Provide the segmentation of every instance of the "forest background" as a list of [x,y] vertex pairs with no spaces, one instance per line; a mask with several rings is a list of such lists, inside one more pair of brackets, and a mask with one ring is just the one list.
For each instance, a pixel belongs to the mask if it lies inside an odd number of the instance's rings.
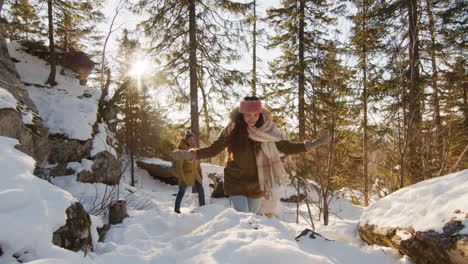
[[[468,124],[466,60],[467,2],[455,0],[393,0],[383,1],[361,0],[352,1],[330,0],[309,1],[305,0],[262,1],[194,0],[85,1],[81,0],[1,0],[1,27],[7,38],[41,53],[50,62],[51,73],[45,83],[54,86],[57,66],[65,64],[65,54],[75,51],[85,52],[94,62],[93,71],[84,83],[88,86],[102,91],[101,99],[117,109],[117,118],[113,122],[119,145],[119,152],[132,158],[155,157],[170,160],[170,154],[185,130],[189,129],[199,136],[199,146],[209,145],[228,122],[228,113],[245,95],[258,95],[273,114],[275,123],[294,141],[313,139],[328,132],[333,138],[331,146],[307,155],[288,157],[286,163],[298,189],[306,178],[320,183],[325,204],[331,191],[346,187],[361,190],[364,196],[355,202],[368,204],[371,194],[384,195],[417,182],[467,168]],[[220,155],[210,163],[223,164],[224,156]]]

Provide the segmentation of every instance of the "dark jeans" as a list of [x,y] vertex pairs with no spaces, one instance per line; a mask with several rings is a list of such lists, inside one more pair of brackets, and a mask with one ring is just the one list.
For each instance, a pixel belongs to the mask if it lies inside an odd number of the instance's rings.
[[[175,210],[180,210],[180,206],[182,201],[182,199],[185,193],[187,186],[185,183],[181,183],[179,186],[179,190],[176,198],[175,205]],[[199,205],[201,206],[205,205],[205,201],[204,190],[202,184],[197,181],[196,180],[194,185],[197,190],[198,194]]]

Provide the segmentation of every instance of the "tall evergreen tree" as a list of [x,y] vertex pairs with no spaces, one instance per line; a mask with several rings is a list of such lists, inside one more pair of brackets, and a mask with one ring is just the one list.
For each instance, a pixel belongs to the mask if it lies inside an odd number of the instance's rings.
[[37,13],[37,9],[31,4],[29,0],[16,0],[12,1],[8,1],[5,8],[4,17],[2,23],[4,32],[7,37],[12,40],[30,40],[34,37],[37,37],[44,29],[41,24],[40,19]]
[[376,87],[370,86],[376,83],[380,75],[377,70],[376,60],[371,60],[384,48],[381,41],[386,32],[376,25],[378,18],[372,15],[372,6],[374,1],[370,0],[357,0],[353,2],[357,8],[357,13],[350,18],[354,24],[351,31],[350,44],[352,45],[351,54],[357,57],[358,60],[357,65],[362,92],[361,91],[362,113],[362,136],[363,140],[362,145],[363,152],[362,156],[363,174],[363,189],[365,204],[367,206],[369,202],[369,186],[370,178],[368,170],[369,160],[368,161],[369,129],[368,114],[369,110],[368,105],[370,100],[375,97],[377,91]]
[[[347,174],[346,167],[350,168],[350,161],[352,150],[349,149],[352,138],[349,134],[350,127],[355,124],[355,119],[359,113],[359,107],[354,102],[355,93],[352,88],[352,77],[354,73],[346,67],[342,66],[343,62],[339,58],[340,51],[333,42],[326,46],[326,52],[322,61],[317,64],[317,75],[314,79],[315,99],[315,105],[318,119],[322,120],[322,128],[326,129],[330,134],[332,140],[327,152],[327,168],[323,171],[314,169],[312,174],[314,178],[320,183],[321,207],[323,211],[323,221],[326,226],[329,222],[329,203],[332,193],[339,184],[336,184]],[[338,136],[343,140],[349,140],[338,145],[334,141]],[[316,152],[316,155],[320,156],[324,154]]]
[[387,31],[388,33],[384,40],[387,47],[386,54],[387,69],[391,69],[398,65],[399,68],[394,71],[388,71],[388,76],[392,75],[393,83],[387,83],[394,88],[390,88],[397,93],[403,98],[399,102],[397,111],[402,110],[403,116],[403,141],[402,154],[400,168],[400,186],[402,187],[408,184],[414,183],[423,179],[422,168],[422,143],[423,123],[422,114],[424,110],[425,89],[421,80],[420,71],[421,64],[420,59],[420,28],[421,26],[419,17],[420,13],[420,7],[417,0],[406,1],[400,0],[395,0],[391,1],[377,1],[373,7],[373,15],[379,19],[379,25]]
[[256,4],[256,0],[254,0],[253,3],[253,28],[252,33],[253,37],[252,50],[253,48],[252,63],[252,95],[256,97],[257,85],[257,71],[256,67],[257,57],[256,53],[257,49],[257,23]]
[[285,100],[291,113],[296,108],[289,103],[297,100],[298,135],[300,140],[304,139],[307,127],[305,121],[305,103],[306,85],[311,86],[313,82],[314,70],[316,64],[320,57],[323,57],[323,47],[327,42],[327,34],[325,28],[332,25],[337,20],[331,16],[341,11],[343,6],[333,6],[327,1],[286,0],[282,2],[282,7],[267,10],[267,16],[266,20],[276,29],[277,34],[271,37],[270,48],[280,47],[282,55],[271,63],[271,68],[274,78],[278,80],[278,84],[272,94]]
[[49,55],[50,71],[46,84],[48,84],[52,86],[56,85],[56,57],[55,48],[54,31],[53,10],[53,0],[47,0],[48,27],[49,47]]
[[[174,0],[168,1],[157,0],[152,2],[144,1],[139,1],[135,7],[137,11],[145,10],[151,16],[141,24],[145,30],[146,34],[153,39],[151,50],[163,60],[164,68],[167,70],[171,86],[175,88],[176,100],[183,103],[190,102],[191,130],[196,136],[198,146],[199,132],[199,116],[198,97],[199,83],[198,68],[202,68],[206,81],[204,85],[205,89],[209,88],[216,97],[223,102],[229,101],[232,96],[238,97],[236,92],[225,88],[233,85],[241,79],[243,81],[245,77],[238,71],[227,68],[223,63],[228,63],[238,58],[237,49],[232,45],[239,42],[241,21],[228,20],[229,15],[219,13],[226,12],[236,15],[243,15],[249,10],[250,5],[227,0],[214,0],[208,1],[200,0],[178,1]],[[190,90],[188,97],[185,88],[188,82]]]
[[56,58],[57,56],[55,50],[56,43],[55,42],[56,36],[60,38],[60,43],[65,52],[67,52],[69,48],[77,46],[78,42],[84,38],[84,36],[91,34],[95,25],[93,23],[101,21],[103,18],[103,14],[97,9],[102,6],[103,0],[93,1],[92,2],[81,0],[66,1],[58,0],[47,0],[49,31],[48,29],[49,41],[49,47],[50,51],[49,60],[51,67],[51,71],[48,78],[47,83],[51,85],[55,85],[56,67]]
[[[104,14],[100,11],[103,6],[103,0],[94,1],[75,0],[71,1],[56,1],[56,27],[57,45],[62,49],[64,54],[66,54],[74,50],[80,49],[84,47],[83,45],[85,41],[92,41],[99,37],[97,36],[96,25],[104,20]],[[65,56],[63,58],[65,61]]]

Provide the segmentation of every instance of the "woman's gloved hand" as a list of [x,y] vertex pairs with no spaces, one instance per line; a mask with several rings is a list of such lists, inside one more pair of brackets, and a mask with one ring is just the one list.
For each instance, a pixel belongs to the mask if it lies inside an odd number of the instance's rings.
[[183,150],[177,150],[172,152],[172,156],[174,160],[195,160],[196,158],[196,154],[195,150],[191,150],[187,151]]
[[331,137],[330,135],[326,135],[312,141],[308,140],[307,139],[304,143],[306,148],[309,152],[316,149],[318,147],[322,145],[329,144],[331,141]]

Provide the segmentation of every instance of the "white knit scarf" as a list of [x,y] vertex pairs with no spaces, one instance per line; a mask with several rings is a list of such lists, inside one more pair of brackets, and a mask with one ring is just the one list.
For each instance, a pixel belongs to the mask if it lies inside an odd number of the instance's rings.
[[253,127],[248,127],[249,138],[255,141],[261,142],[261,150],[256,156],[256,160],[258,171],[259,182],[261,190],[267,191],[271,189],[275,183],[280,186],[286,177],[286,173],[277,148],[275,142],[281,141],[286,139],[285,135],[280,131],[276,127],[271,121],[266,121],[264,125],[259,128]]

